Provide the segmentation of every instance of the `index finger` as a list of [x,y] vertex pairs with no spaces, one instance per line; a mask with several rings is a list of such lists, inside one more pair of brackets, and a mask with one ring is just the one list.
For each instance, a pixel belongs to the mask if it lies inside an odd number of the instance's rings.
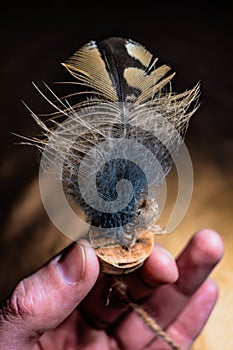
[[81,306],[82,313],[89,323],[98,328],[106,328],[109,324],[114,322],[130,309],[125,299],[121,297],[114,286],[116,278],[124,282],[133,298],[137,300],[147,297],[154,292],[155,288],[165,283],[173,283],[177,278],[178,274],[176,264],[172,256],[166,252],[163,248],[158,245],[156,245],[153,250],[151,256],[148,258],[143,267],[133,272],[128,275],[116,277],[111,275],[103,274],[102,273],[97,283],[83,302]]

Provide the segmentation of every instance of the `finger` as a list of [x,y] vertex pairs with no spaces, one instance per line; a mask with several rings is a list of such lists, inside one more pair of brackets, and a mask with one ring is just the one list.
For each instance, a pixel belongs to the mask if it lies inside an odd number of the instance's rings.
[[0,312],[0,334],[1,344],[4,349],[12,349],[16,350],[21,349],[31,349],[32,344],[34,344],[43,333],[58,326],[75,308],[86,295],[93,286],[98,276],[99,270],[98,261],[94,252],[86,241],[85,244],[73,244],[35,273],[19,283],[10,297],[3,305]]
[[162,286],[159,290],[155,290],[152,296],[147,300],[146,305],[147,308],[154,310],[157,318],[162,326],[165,327],[179,314],[189,300],[190,296],[197,290],[223,256],[223,245],[221,237],[214,231],[208,229],[204,229],[197,232],[193,237],[183,252],[178,258],[177,263],[179,270],[179,280],[173,285]]
[[[173,323],[166,330],[171,339],[183,350],[187,350],[199,334],[206,322],[217,300],[218,290],[216,284],[212,281],[206,281],[189,301],[185,309],[178,316]],[[171,348],[163,341],[165,340],[158,339],[148,326],[147,319],[143,320],[136,315],[133,311],[117,328],[114,333],[115,336],[120,348],[129,350],[150,349],[170,350]],[[156,320],[156,315],[154,315],[154,319]]]
[[162,284],[173,283],[177,280],[178,276],[178,271],[176,263],[174,259],[171,254],[160,246],[156,245],[154,248],[153,252],[145,262],[140,271],[140,275],[142,279],[146,284],[152,288],[156,287]]
[[[152,253],[145,263],[142,268],[128,275],[117,277],[124,281],[130,293],[134,299],[139,300],[151,294],[157,286],[166,283],[173,283],[177,278],[178,274],[175,262],[171,255],[158,245],[157,244],[154,248]],[[82,312],[90,324],[98,328],[105,328],[110,324],[116,321],[123,314],[127,312],[129,308],[127,303],[124,298],[120,297],[115,288],[115,277],[103,274],[96,285],[94,290],[90,292],[87,297],[81,305]]]
[[65,348],[65,344],[69,344],[72,349],[77,349],[79,345],[79,340],[77,330],[77,326],[80,320],[79,314],[76,308],[60,325],[53,330],[48,331],[41,336],[34,346],[32,346],[32,350],[46,350],[44,349],[52,350],[50,349],[56,350],[60,350]]
[[215,282],[211,280],[206,280],[203,284],[190,300],[187,305],[184,309],[179,315],[176,319],[174,323],[166,330],[173,340],[174,339],[181,348],[185,350],[190,348],[191,345],[200,333],[207,321],[216,303],[218,295],[218,288]]
[[212,230],[208,229],[202,229],[196,233],[182,254],[178,257],[177,262],[178,267],[180,271],[179,279],[177,282],[177,287],[179,291],[187,295],[192,294],[203,282],[210,273],[217,263],[221,260],[224,251],[223,242],[219,234]]
[[169,252],[168,252],[159,245],[155,245],[151,255],[150,255],[141,268],[132,273],[127,276],[124,276],[120,279],[126,284],[128,292],[133,299],[138,302],[152,294],[155,288],[164,284],[174,283],[178,277],[178,271],[176,263],[174,259]]
[[[143,302],[142,306],[151,316],[155,318],[159,325],[163,328],[168,327],[186,307],[191,299],[192,295],[206,278],[214,267],[219,261],[223,254],[223,246],[221,238],[216,232],[209,230],[201,230],[194,235],[194,236],[178,259],[178,263],[180,276],[177,282],[172,285],[165,285],[155,290],[153,294],[148,299]],[[137,315],[133,312],[130,312],[116,329],[114,333],[119,339],[123,339],[124,331],[130,339],[130,335],[133,331],[134,335],[135,344],[132,344],[132,349],[138,344],[142,330],[143,321],[139,319]],[[144,327],[143,330],[144,337],[142,342],[149,339],[151,332],[148,327]],[[188,293],[186,293],[187,289],[185,289],[186,283],[191,285],[193,287],[188,289]],[[139,334],[138,340],[135,334]]]

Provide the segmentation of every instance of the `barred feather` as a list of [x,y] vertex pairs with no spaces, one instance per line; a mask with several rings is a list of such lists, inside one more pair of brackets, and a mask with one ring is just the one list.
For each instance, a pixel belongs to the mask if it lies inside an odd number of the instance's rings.
[[[92,41],[85,45],[63,64],[66,68],[76,79],[76,83],[91,88],[94,96],[98,96],[103,101],[130,103],[134,103],[134,108],[141,107],[145,109],[151,107],[158,113],[165,116],[176,128],[180,132],[185,132],[191,115],[195,112],[195,108],[187,113],[191,103],[197,99],[199,92],[199,86],[180,94],[175,94],[171,92],[163,93],[163,89],[171,80],[175,73],[166,76],[170,69],[170,67],[163,65],[159,67],[155,66],[158,59],[151,54],[141,45],[133,41],[120,38],[110,38],[110,39],[99,41]],[[121,115],[121,121],[127,122],[128,115],[122,106]]]
[[[37,116],[33,116],[50,140],[47,149],[47,157],[53,156],[53,163],[58,167],[63,167],[62,177],[67,192],[86,213],[87,221],[100,232],[104,232],[104,236],[123,246],[132,247],[135,243],[139,230],[157,229],[156,223],[158,211],[156,187],[160,184],[169,171],[177,156],[188,126],[190,117],[196,110],[199,91],[199,85],[188,91],[178,94],[164,88],[173,78],[174,74],[167,75],[170,69],[167,65],[156,66],[157,59],[141,45],[131,40],[119,38],[111,38],[101,41],[91,41],[80,49],[70,58],[63,65],[75,79],[74,83],[83,86],[83,92],[88,91],[88,97],[82,102],[72,106],[56,97],[56,102],[52,103],[56,110],[51,119],[55,127],[49,129]],[[119,197],[117,186],[122,180],[130,181],[133,186],[132,196],[128,204],[115,212],[111,212],[111,204],[116,202]],[[96,176],[96,183],[94,187],[89,184],[94,169],[98,169]],[[128,190],[123,190],[120,198],[123,202],[127,199]],[[85,192],[81,191],[78,174],[85,183]],[[93,206],[89,203],[96,195],[96,185],[99,196]],[[150,167],[153,161],[151,153],[161,166]],[[120,147],[121,155],[125,154],[125,158],[116,156],[116,147]],[[57,118],[62,116],[67,118],[61,124]],[[107,211],[102,208],[103,202],[110,206]],[[116,140],[127,140],[121,144],[116,146]],[[132,150],[129,146],[128,140],[133,141]],[[148,150],[146,156],[142,150],[142,146]],[[151,189],[154,185],[154,193],[151,197]],[[105,149],[97,148],[104,143]],[[135,163],[131,160],[135,156]]]

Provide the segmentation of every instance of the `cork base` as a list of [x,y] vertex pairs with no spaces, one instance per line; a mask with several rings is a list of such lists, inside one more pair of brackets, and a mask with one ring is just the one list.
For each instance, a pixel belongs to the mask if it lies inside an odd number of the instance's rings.
[[138,235],[134,245],[130,247],[126,246],[122,246],[118,244],[113,240],[108,239],[101,237],[98,232],[90,231],[89,236],[91,244],[100,260],[102,271],[109,274],[126,274],[131,272],[140,267],[148,256],[150,255],[154,245],[154,234],[148,231],[143,231]]

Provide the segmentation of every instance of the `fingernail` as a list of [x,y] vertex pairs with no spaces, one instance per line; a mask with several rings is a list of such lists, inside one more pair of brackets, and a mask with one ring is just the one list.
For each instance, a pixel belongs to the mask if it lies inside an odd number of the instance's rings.
[[61,276],[66,283],[71,284],[75,284],[84,278],[85,272],[85,255],[84,248],[80,245],[75,242],[63,252],[59,259],[57,264],[58,270]]

